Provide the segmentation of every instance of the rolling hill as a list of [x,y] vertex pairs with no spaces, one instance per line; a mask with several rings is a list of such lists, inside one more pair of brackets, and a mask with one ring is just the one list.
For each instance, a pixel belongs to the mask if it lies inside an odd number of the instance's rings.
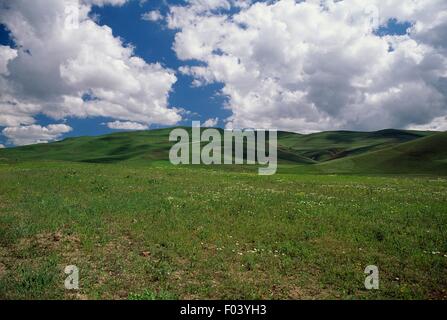
[[280,135],[280,144],[288,148],[291,152],[299,154],[318,162],[322,162],[365,153],[376,150],[384,149],[402,143],[412,141],[419,138],[431,135],[434,132],[410,131],[389,129],[375,132],[357,132],[347,131],[323,132],[306,135],[297,135],[293,133],[284,133]]
[[[288,132],[278,132],[278,163],[288,166],[298,166],[297,172],[306,171],[328,173],[447,173],[446,150],[447,138],[445,133],[410,131],[389,129],[375,132],[356,132],[346,131],[324,132],[305,135]],[[0,163],[12,163],[26,161],[65,161],[95,163],[145,163],[157,161],[168,161],[169,150],[173,144],[168,138],[172,128],[146,131],[116,133],[102,136],[90,137],[68,138],[62,141],[46,144],[41,144],[0,150]]]
[[388,148],[359,155],[336,160],[316,165],[314,168],[318,171],[326,173],[369,173],[406,174],[410,173],[447,175],[447,132],[439,133]]

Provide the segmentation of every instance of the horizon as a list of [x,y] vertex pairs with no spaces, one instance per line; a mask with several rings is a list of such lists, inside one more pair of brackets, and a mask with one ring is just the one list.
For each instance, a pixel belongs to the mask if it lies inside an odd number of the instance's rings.
[[[30,144],[16,146],[12,145],[6,145],[0,146],[0,150],[3,149],[12,149],[36,145],[44,144],[48,144],[65,141],[65,140],[81,138],[88,137],[100,137],[112,135],[135,133],[166,130],[179,128],[188,129],[192,129],[194,126],[178,125],[177,125],[160,128],[152,128],[137,130],[115,130],[117,131],[102,134],[82,135],[72,135],[64,137],[60,139],[46,142],[38,142]],[[371,131],[339,130],[318,131],[316,132],[304,133],[289,131],[279,130],[275,130],[279,133],[286,133],[307,136],[325,133],[378,133],[388,131],[415,132],[419,132],[442,133],[447,131],[423,130],[400,129],[386,128],[388,129],[383,129]],[[232,130],[263,130],[261,129],[246,128],[240,129],[228,129],[220,127],[206,127],[200,126],[201,130],[204,129]]]

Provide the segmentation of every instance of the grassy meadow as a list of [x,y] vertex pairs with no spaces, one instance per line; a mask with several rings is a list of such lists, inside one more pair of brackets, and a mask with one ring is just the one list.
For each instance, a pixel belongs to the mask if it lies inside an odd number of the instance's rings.
[[[174,166],[154,156],[165,152],[166,143],[152,144],[150,152],[138,152],[148,140],[133,139],[134,145],[113,145],[110,140],[129,139],[128,135],[111,136],[102,144],[90,142],[100,138],[71,139],[53,144],[3,150],[0,154],[0,298],[5,299],[447,299],[447,176],[429,171],[413,174],[367,172],[347,174],[334,173],[346,167],[339,162],[358,163],[359,149],[351,157],[320,163],[316,161],[334,153],[321,145],[313,151],[297,149],[289,135],[283,134],[280,147],[286,156],[293,150],[301,152],[298,157],[314,154],[314,165],[304,165],[285,159],[275,176],[258,176],[255,168],[231,167]],[[64,288],[64,267],[75,264],[80,270],[80,291],[69,291]],[[366,290],[364,268],[369,265],[378,265],[380,273],[380,290]],[[401,141],[407,158],[418,154],[413,141]],[[375,141],[368,154],[383,159]],[[444,161],[437,156],[431,156],[432,169]],[[396,150],[391,141],[385,141],[387,150]],[[335,163],[333,172],[328,169],[329,163]],[[423,134],[417,141],[430,138]],[[347,151],[340,146],[339,154]]]

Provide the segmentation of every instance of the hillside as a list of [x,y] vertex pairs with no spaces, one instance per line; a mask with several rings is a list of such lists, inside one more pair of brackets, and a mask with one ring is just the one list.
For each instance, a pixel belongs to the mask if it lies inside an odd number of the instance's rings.
[[[443,134],[439,135],[432,132],[426,132],[395,130],[383,130],[375,132],[352,132],[348,131],[324,132],[306,135],[287,132],[278,132],[278,160],[280,164],[295,165],[306,165],[311,171],[328,172],[395,172],[395,161],[399,162],[403,172],[419,169],[421,160],[430,161],[435,156],[441,159],[436,165],[430,163],[430,172],[436,172],[438,166],[444,168],[442,142],[438,142],[439,148],[433,150],[433,141],[442,140]],[[132,132],[122,132],[102,136],[71,138],[48,144],[41,144],[0,150],[0,162],[9,163],[40,160],[49,161],[65,161],[95,163],[115,163],[120,162],[147,163],[155,161],[167,161],[170,149],[173,144],[168,139],[171,128],[156,130]],[[414,149],[420,150],[418,158],[413,157]],[[408,165],[408,169],[403,168]]]
[[447,132],[443,133],[439,133],[392,147],[360,155],[345,158],[316,165],[314,169],[320,172],[329,173],[378,173],[401,174],[413,173],[422,174],[436,174],[447,175]]
[[7,161],[52,160],[81,162],[104,163],[111,163],[132,160],[159,160],[168,159],[168,154],[171,144],[168,140],[170,129],[159,130],[117,133],[102,136],[70,138],[57,142],[46,144],[41,144],[0,150],[0,160]]
[[286,133],[280,136],[280,144],[288,148],[292,152],[319,162],[322,162],[365,153],[372,151],[383,149],[433,134],[433,132],[411,131],[387,129],[375,132],[356,132],[346,131],[324,132],[306,135],[298,135],[291,133]]

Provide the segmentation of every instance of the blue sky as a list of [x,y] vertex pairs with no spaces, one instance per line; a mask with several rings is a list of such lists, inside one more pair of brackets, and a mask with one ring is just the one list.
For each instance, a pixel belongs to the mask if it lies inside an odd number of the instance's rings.
[[[96,15],[98,25],[106,25],[112,28],[114,36],[121,38],[126,45],[132,45],[136,56],[143,58],[148,63],[161,63],[164,67],[175,70],[183,65],[198,65],[197,61],[180,61],[172,49],[175,35],[175,31],[167,29],[162,23],[147,21],[141,19],[142,14],[154,10],[158,10],[165,15],[169,9],[166,1],[154,0],[143,3],[133,0],[121,6],[114,6],[92,7],[91,16]],[[203,121],[218,118],[217,127],[222,127],[224,119],[231,115],[231,111],[224,109],[225,97],[219,92],[223,85],[218,83],[200,87],[192,87],[192,78],[176,72],[177,81],[172,88],[172,92],[169,96],[169,106],[182,108],[190,112],[178,125],[190,126],[192,121]],[[102,117],[86,118],[67,117],[64,122],[74,129],[63,137],[69,137],[106,134],[117,131],[108,128],[105,124],[115,119]],[[16,46],[4,25],[0,24],[0,45]],[[38,124],[44,126],[54,123],[54,120],[40,113],[36,118]],[[7,139],[0,135],[0,144],[11,146]],[[161,128],[166,126],[155,124],[151,124],[151,129]],[[185,1],[169,1],[169,4],[181,4]]]
[[[107,6],[103,7],[95,7],[91,13],[99,15],[99,25],[107,25],[112,28],[114,35],[123,39],[125,43],[135,46],[135,54],[150,63],[160,62],[165,67],[175,70],[184,65],[197,65],[195,61],[180,61],[172,49],[176,31],[167,29],[164,24],[141,20],[141,14],[154,10],[158,10],[165,15],[169,9],[165,1],[156,0],[141,4],[137,1],[132,1],[120,7]],[[193,87],[191,77],[177,73],[177,81],[169,98],[169,105],[186,109],[194,114],[179,124],[186,125],[191,125],[192,119],[203,121],[212,118],[226,119],[231,113],[223,108],[225,98],[220,94],[221,84],[213,84],[203,87]],[[185,3],[183,1],[169,1],[169,5]],[[221,120],[219,126],[223,126]]]
[[[178,60],[172,48],[175,32],[168,29],[159,23],[142,20],[140,15],[152,10],[158,10],[163,13],[167,13],[168,7],[165,1],[155,0],[141,4],[137,1],[132,1],[120,7],[110,6],[94,7],[91,14],[97,15],[98,24],[111,27],[114,35],[121,38],[125,44],[135,46],[135,54],[149,63],[159,62],[165,67],[176,70],[182,65],[196,65],[195,61],[183,62]],[[191,112],[179,125],[191,126],[191,121],[198,120],[203,122],[211,118],[219,118],[218,127],[223,125],[223,120],[232,113],[224,108],[225,98],[220,94],[221,84],[213,84],[202,87],[195,87],[191,85],[191,77],[177,73],[177,80],[169,97],[169,105],[185,109]],[[82,118],[68,117],[65,122],[74,129],[63,137],[70,137],[90,135],[99,135],[116,132],[103,124],[113,120],[112,118],[97,117],[80,119]],[[15,46],[5,26],[0,24],[0,45]],[[36,118],[38,124],[45,126],[55,122],[54,120],[39,114]],[[0,136],[0,144],[10,145],[5,137]],[[165,127],[161,125],[152,124],[151,129]],[[169,4],[180,3],[184,1],[169,1]]]
[[[431,47],[438,59],[427,50],[423,58],[427,65],[439,64],[439,56],[445,59],[442,26],[442,22],[430,19],[431,13],[446,9],[434,2],[415,10],[396,0],[378,6],[382,24],[365,36],[364,23],[358,19],[368,20],[363,7],[349,7],[349,1],[334,2],[333,6],[338,6],[353,16],[341,21],[336,14],[326,14],[324,9],[316,14],[314,2],[270,1],[254,10],[250,10],[254,1],[245,7],[247,14],[237,23],[230,20],[214,24],[222,16],[238,13],[241,9],[233,5],[229,10],[219,6],[208,8],[201,1],[194,2],[170,0],[124,0],[121,6],[92,6],[88,16],[99,25],[110,26],[114,37],[119,37],[125,45],[134,47],[134,55],[143,59],[149,66],[158,62],[166,73],[175,72],[176,81],[164,93],[169,99],[162,109],[179,108],[186,110],[177,125],[191,125],[192,120],[218,119],[217,127],[268,127],[305,133],[328,130],[358,130],[369,131],[392,127],[396,128],[441,129],[445,127],[446,99],[442,89],[446,81],[435,76],[443,73],[442,69],[424,70],[419,62],[407,59],[422,54],[411,42]],[[152,129],[167,126],[168,119],[161,117],[165,124],[145,119],[133,118],[126,113],[115,118],[113,112],[102,112],[106,116],[83,115],[74,111],[62,117],[54,116],[54,102],[42,100],[44,107],[30,114],[40,131],[53,124],[64,124],[71,129],[53,133],[54,139],[75,136],[107,134],[115,131],[107,125],[117,120],[149,124]],[[10,146],[34,139],[14,140],[14,133],[5,134],[4,129],[12,126],[21,128],[31,125],[25,113],[13,114],[15,119],[1,122],[2,110],[0,106],[0,145]],[[23,47],[21,60],[14,65],[11,86],[17,88],[31,86],[23,74],[14,74],[25,71],[23,52],[32,57],[36,51],[28,53]],[[21,51],[12,40],[7,29],[8,17],[0,15],[0,44]],[[179,25],[169,25],[165,19],[175,5],[182,6],[185,10],[179,13]],[[349,29],[359,31],[355,36],[341,32],[334,33],[337,46],[325,47],[329,42],[323,36],[337,30]],[[142,14],[158,10],[164,18],[158,21],[142,20]],[[17,0],[14,4],[10,15],[24,11],[29,2]],[[49,91],[49,96],[63,97],[76,94],[74,86],[65,92]],[[50,74],[46,75],[36,66],[37,81],[55,78]],[[37,15],[48,0],[33,1]],[[26,93],[17,93],[17,104],[30,100]],[[29,23],[36,23],[36,28],[43,27],[28,9]],[[53,66],[48,62],[50,69],[56,70],[70,61],[66,59]],[[409,33],[410,28],[417,22],[426,27]],[[388,89],[397,87],[400,95],[390,97]],[[351,85],[357,81],[369,81],[369,87]],[[301,52],[309,43],[313,46],[312,53]],[[313,30],[313,20],[319,21],[318,31]],[[34,39],[19,39],[25,43],[35,44]],[[206,45],[213,48],[212,53],[204,53]],[[349,61],[343,52],[354,52]],[[240,39],[231,34],[239,28]],[[388,52],[382,50],[383,44],[390,46]],[[286,24],[289,29],[274,30]],[[388,83],[389,87],[380,88],[380,83]],[[6,116],[15,112],[5,108]],[[179,60],[180,55],[186,55],[189,59]],[[401,14],[412,10],[412,15],[406,16]],[[292,11],[297,20],[289,20]],[[368,52],[376,52],[375,56],[367,57]],[[242,41],[234,47],[231,41]],[[179,70],[190,66],[186,73]],[[35,142],[47,139],[35,137]],[[395,77],[398,73],[408,78]],[[429,34],[440,32],[438,37]],[[203,85],[193,86],[193,81]],[[47,46],[53,45],[48,38]],[[81,0],[88,4],[92,0]],[[433,39],[441,43],[432,44]],[[198,48],[195,42],[203,44]],[[290,42],[297,42],[291,48]],[[106,3],[113,0],[100,0]],[[373,95],[375,100],[367,99]],[[214,38],[218,33],[219,41]]]

